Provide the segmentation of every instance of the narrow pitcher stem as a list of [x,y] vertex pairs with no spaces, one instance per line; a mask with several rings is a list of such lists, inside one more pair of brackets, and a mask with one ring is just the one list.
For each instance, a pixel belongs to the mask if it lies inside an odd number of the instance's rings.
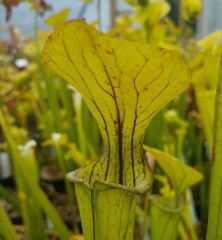
[[97,181],[94,185],[92,190],[90,190],[82,183],[76,183],[75,186],[80,213],[83,231],[85,240],[102,240],[107,239],[124,240],[132,240],[133,238],[134,222],[136,206],[136,197],[135,193],[131,193],[125,189],[117,188],[115,186],[111,186],[98,182]]

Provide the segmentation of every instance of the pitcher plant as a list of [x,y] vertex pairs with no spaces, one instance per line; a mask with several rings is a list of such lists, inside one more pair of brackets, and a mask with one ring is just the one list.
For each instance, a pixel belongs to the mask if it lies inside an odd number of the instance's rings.
[[49,37],[43,49],[42,58],[43,63],[53,70],[79,91],[91,112],[97,121],[102,135],[104,147],[103,153],[97,161],[92,161],[87,165],[66,175],[70,181],[74,182],[78,201],[85,240],[98,240],[111,239],[120,240],[125,239],[129,240],[133,238],[134,221],[136,206],[136,195],[145,193],[151,189],[153,178],[143,151],[143,140],[145,129],[151,120],[161,108],[184,91],[189,85],[191,77],[190,71],[180,52],[163,49],[142,43],[138,43],[110,37],[98,31],[83,20],[72,20],[58,26]]

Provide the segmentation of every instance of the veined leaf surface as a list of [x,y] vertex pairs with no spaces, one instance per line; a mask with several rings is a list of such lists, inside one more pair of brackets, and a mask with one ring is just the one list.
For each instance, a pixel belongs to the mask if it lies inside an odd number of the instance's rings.
[[84,182],[90,189],[95,181],[106,182],[125,186],[136,192],[142,193],[147,191],[151,187],[152,179],[149,168],[143,154],[143,148],[142,144],[145,129],[150,121],[163,106],[181,93],[188,87],[190,79],[190,72],[182,57],[178,52],[161,49],[145,44],[137,43],[108,37],[108,36],[99,32],[88,24],[83,20],[72,20],[56,28],[47,41],[43,49],[42,58],[43,63],[47,65],[65,79],[81,93],[87,105],[98,122],[102,135],[104,143],[104,152],[100,159],[72,173],[68,176],[75,181],[80,182]]

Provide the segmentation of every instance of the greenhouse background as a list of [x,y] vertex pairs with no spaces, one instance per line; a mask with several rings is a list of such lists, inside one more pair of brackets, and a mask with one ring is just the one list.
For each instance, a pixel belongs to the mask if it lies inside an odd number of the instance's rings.
[[[198,19],[197,26],[197,33],[198,37],[203,37],[210,33],[214,31],[222,28],[222,15],[220,14],[222,10],[222,5],[219,0],[202,0],[203,7],[202,11]],[[23,2],[18,6],[13,9],[12,20],[11,18],[10,23],[6,23],[5,18],[5,11],[4,7],[0,6],[0,24],[1,36],[3,36],[5,31],[7,33],[7,26],[11,23],[15,25],[23,34],[34,35],[33,30],[35,26],[36,17],[34,12],[29,11],[30,7],[27,3]],[[68,0],[60,1],[56,0],[56,1],[51,0],[47,2],[53,5],[53,8],[49,12],[44,15],[44,18],[51,14],[56,12],[63,8],[68,7],[70,8],[69,18],[78,18],[82,17],[87,19],[89,22],[97,19],[97,15],[98,5],[97,0],[89,4],[78,1],[74,1]],[[106,32],[108,31],[111,25],[111,18],[112,13],[110,0],[101,1],[101,15],[103,27],[103,31]],[[113,0],[114,4],[113,11],[117,14],[124,13],[122,12],[130,13],[133,9],[123,1],[125,0]],[[39,28],[47,28],[47,26],[45,25],[42,17],[39,17]]]

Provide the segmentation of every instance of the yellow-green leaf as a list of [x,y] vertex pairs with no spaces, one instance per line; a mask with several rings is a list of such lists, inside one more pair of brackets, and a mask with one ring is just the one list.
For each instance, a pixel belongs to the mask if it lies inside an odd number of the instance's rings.
[[219,75],[217,83],[215,102],[214,124],[213,135],[213,148],[212,153],[211,172],[210,191],[209,212],[208,227],[207,236],[207,240],[215,239],[217,240],[222,239],[222,208],[221,210],[222,202],[222,176],[221,172],[222,166],[222,157],[221,153],[222,141],[222,127],[221,123],[222,115],[222,91],[221,93],[222,85],[222,55],[220,59],[219,71]]
[[[178,232],[177,230],[179,221],[183,209],[186,205],[186,201],[185,192],[188,187],[196,183],[202,179],[202,174],[194,169],[184,164],[180,161],[174,157],[168,154],[156,149],[151,148],[144,146],[144,149],[150,153],[155,159],[155,160],[168,176],[174,188],[175,195],[173,194],[169,195],[169,191],[163,194],[163,196],[159,195],[150,195],[151,205],[151,214],[150,218],[152,232],[151,233],[151,238],[154,239],[173,240],[177,239]],[[158,179],[162,179],[159,176]],[[161,219],[161,222],[158,220]]]
[[168,14],[170,10],[170,6],[168,2],[164,0],[158,0],[156,1],[150,1],[148,5],[145,7],[138,6],[136,10],[137,10],[136,14],[135,21],[142,23],[146,22],[147,20],[150,25],[154,25],[156,23]]
[[208,143],[209,152],[212,152],[213,130],[212,132],[213,126],[214,104],[215,93],[216,91],[216,84],[218,77],[220,57],[222,48],[222,31],[216,31],[208,36],[202,39],[198,43],[199,53],[195,55],[190,64],[192,71],[193,78],[193,82],[197,104],[200,115],[202,121],[204,133]]
[[198,16],[201,11],[202,7],[201,1],[199,0],[182,0],[182,17],[187,21],[191,21],[195,20],[197,16]]
[[200,46],[202,50],[207,51],[213,52],[212,51],[213,49],[222,43],[222,31],[216,31],[212,33],[211,34],[204,38],[199,41],[198,42],[198,46]]
[[183,209],[184,205],[183,201],[179,201],[179,204],[176,199],[177,198],[171,197],[165,197],[157,195],[151,195],[150,200],[151,200],[150,213],[150,226],[151,230],[152,230],[150,235],[151,239],[157,240],[161,239],[162,240],[174,240],[178,239],[177,236],[178,235],[177,228],[179,221],[182,209]]
[[209,151],[210,153],[212,152],[213,142],[213,124],[214,112],[215,92],[214,90],[204,90],[200,91],[196,91],[196,99],[198,108],[202,122],[203,126],[203,128],[208,144]]
[[0,228],[0,236],[6,240],[19,240],[19,237],[17,235],[12,223],[11,222],[8,216],[3,207],[1,201],[0,203],[0,223],[1,221]]
[[46,19],[45,18],[45,22],[46,24],[55,28],[56,27],[62,23],[67,19],[70,9],[69,8],[65,8],[63,9],[57,13],[50,16]]

